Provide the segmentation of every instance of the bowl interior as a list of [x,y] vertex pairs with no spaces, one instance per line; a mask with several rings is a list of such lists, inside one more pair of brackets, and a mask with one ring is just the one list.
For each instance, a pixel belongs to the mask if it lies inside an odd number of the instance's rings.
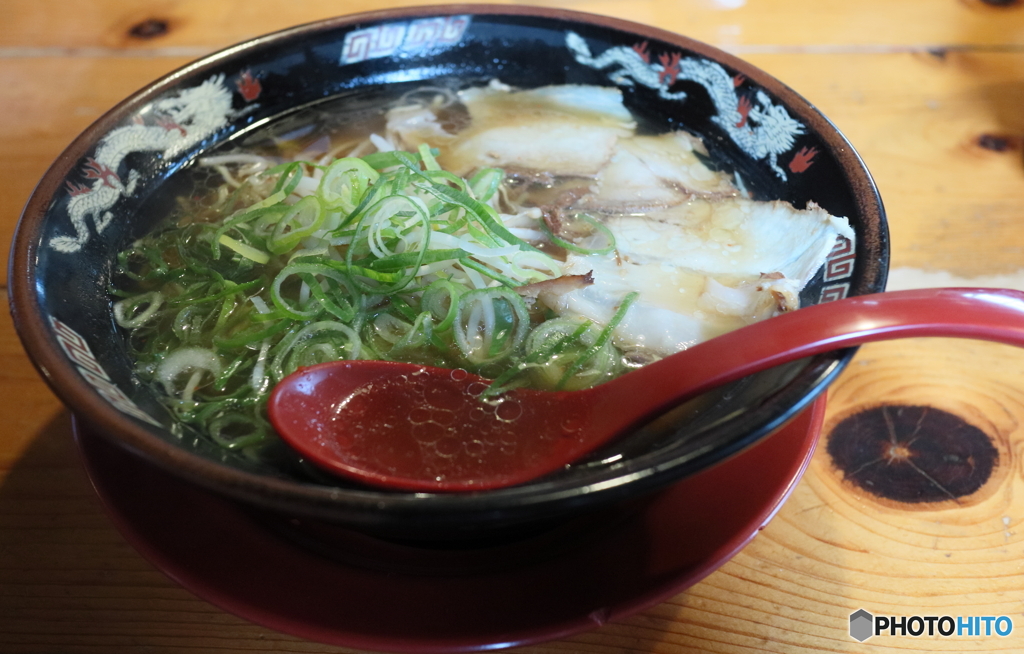
[[761,373],[684,406],[569,469],[525,486],[486,493],[452,496],[382,492],[353,486],[316,472],[282,448],[278,455],[257,461],[232,453],[173,423],[151,388],[136,380],[122,334],[114,324],[108,288],[116,253],[166,219],[176,196],[197,192],[204,182],[191,165],[199,155],[239,148],[310,127],[325,128],[354,113],[378,114],[384,104],[423,86],[464,87],[496,79],[520,89],[561,83],[617,86],[644,129],[656,133],[684,128],[702,137],[715,165],[736,175],[755,199],[784,199],[801,208],[812,200],[834,215],[849,217],[857,242],[839,245],[801,296],[804,305],[883,290],[889,252],[883,208],[866,169],[842,135],[804,99],[760,70],[712,48],[660,30],[594,16],[543,9],[453,6],[382,12],[307,25],[249,42],[202,60],[154,83],[112,110],[78,138],[48,172],[27,205],[16,237],[11,269],[13,311],[24,345],[61,398],[100,430],[166,468],[209,487],[264,506],[362,524],[405,522],[519,521],[563,512],[663,485],[722,459],[772,432],[802,410],[842,368],[851,352],[834,353]]

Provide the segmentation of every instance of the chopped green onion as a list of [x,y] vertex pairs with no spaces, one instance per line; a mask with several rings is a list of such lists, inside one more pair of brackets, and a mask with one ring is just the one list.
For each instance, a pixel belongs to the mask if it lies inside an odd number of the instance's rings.
[[500,287],[469,290],[459,297],[457,314],[453,325],[455,342],[467,364],[474,367],[497,362],[509,357],[524,339],[529,330],[530,322],[528,311],[522,298],[511,289]]
[[612,318],[602,330],[599,336],[586,352],[571,366],[567,369],[557,384],[558,389],[564,388],[571,378],[579,372],[587,362],[597,354],[610,340],[614,331],[622,321],[629,309],[639,296],[638,292],[630,292],[624,298]]
[[362,159],[354,158],[343,158],[335,161],[328,167],[319,183],[318,192],[325,206],[332,211],[340,211],[347,216],[355,210],[369,189],[379,178],[380,174]]
[[597,247],[584,247],[576,243],[568,241],[553,233],[545,221],[540,221],[540,227],[552,243],[570,252],[586,255],[597,254],[607,254],[615,250],[616,246],[615,237],[608,227],[587,213],[580,213],[575,216],[576,220],[587,224],[593,231],[598,233],[605,241],[604,245]]
[[230,237],[225,234],[221,234],[218,239],[218,242],[226,246],[240,255],[257,263],[262,264],[268,263],[270,259],[270,255],[264,252]]
[[274,254],[282,254],[290,251],[297,247],[302,239],[314,233],[323,223],[325,216],[324,208],[320,200],[315,196],[307,196],[295,204],[277,223],[267,244],[268,249]]

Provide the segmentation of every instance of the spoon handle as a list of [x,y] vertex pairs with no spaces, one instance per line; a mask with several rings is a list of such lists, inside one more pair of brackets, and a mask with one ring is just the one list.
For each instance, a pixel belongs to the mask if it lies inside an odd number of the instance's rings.
[[864,295],[807,307],[747,326],[697,345],[595,388],[602,389],[602,401],[634,408],[629,412],[634,418],[656,415],[698,394],[763,370],[801,358],[875,341],[915,337],[959,337],[1000,342],[1024,347],[1024,293],[1015,290],[974,288],[934,288]]

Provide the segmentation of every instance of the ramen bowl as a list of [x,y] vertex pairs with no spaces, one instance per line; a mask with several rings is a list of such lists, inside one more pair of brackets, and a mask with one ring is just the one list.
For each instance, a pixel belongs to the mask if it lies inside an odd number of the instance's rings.
[[684,128],[701,137],[715,166],[734,175],[754,199],[786,200],[800,208],[813,201],[832,214],[848,218],[857,238],[841,240],[800,297],[805,305],[883,290],[888,262],[887,228],[879,195],[859,156],[837,129],[801,96],[755,67],[711,47],[659,29],[598,16],[540,8],[448,5],[383,11],[321,21],[251,40],[197,61],[157,81],[117,105],[80,135],[50,168],[27,203],[15,237],[10,267],[12,313],[23,345],[47,382],[72,411],[105,437],[179,477],[256,508],[402,538],[448,538],[533,529],[609,506],[621,506],[723,460],[769,436],[811,404],[851,359],[851,349],[819,356],[762,372],[685,405],[559,472],[513,488],[463,493],[410,493],[369,488],[327,476],[295,457],[250,457],[222,447],[171,418],[153,385],[140,382],[114,314],[109,290],[117,253],[165,220],[179,197],[194,192],[188,172],[200,156],[242,145],[271,128],[278,136],[300,127],[293,117],[319,103],[349,103],[363,111],[418,87],[485,84],[494,78],[517,89],[576,83],[619,88],[627,106],[645,126],[662,131]]

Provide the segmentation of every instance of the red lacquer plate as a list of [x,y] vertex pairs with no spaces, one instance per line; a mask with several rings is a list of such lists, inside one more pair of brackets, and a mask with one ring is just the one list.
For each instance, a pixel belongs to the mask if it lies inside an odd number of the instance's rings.
[[518,541],[459,549],[424,548],[382,541],[338,527],[276,517],[249,509],[171,476],[102,438],[80,420],[74,430],[88,473],[114,524],[139,553],[181,586],[226,611],[272,629],[321,643],[388,652],[458,652],[523,645],[566,637],[646,609],[692,586],[736,554],[774,515],[798,482],[811,458],[824,416],[824,399],[818,400],[783,429],[733,458],[679,482],[630,510],[620,507]]

